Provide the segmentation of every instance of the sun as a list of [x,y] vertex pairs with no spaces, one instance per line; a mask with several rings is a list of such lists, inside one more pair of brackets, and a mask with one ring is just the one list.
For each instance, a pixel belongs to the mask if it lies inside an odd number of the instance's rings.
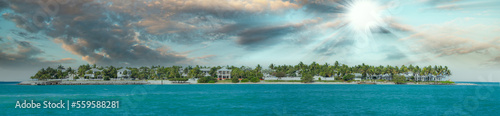
[[347,9],[346,16],[346,20],[349,24],[350,28],[351,28],[355,31],[361,32],[365,32],[369,31],[369,30],[383,25],[383,19],[381,11],[382,11],[382,7],[376,2],[372,0],[354,0],[354,1],[346,6],[346,11]]

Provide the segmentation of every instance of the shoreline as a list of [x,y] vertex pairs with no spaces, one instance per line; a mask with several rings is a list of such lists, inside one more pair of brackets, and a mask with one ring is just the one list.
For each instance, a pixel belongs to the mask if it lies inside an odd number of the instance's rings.
[[[212,83],[198,83],[195,81],[191,80],[185,83],[172,83],[171,81],[165,80],[158,80],[136,81],[127,81],[123,80],[117,81],[72,81],[60,80],[57,80],[53,81],[23,81],[17,84],[18,85],[181,85],[202,84],[215,84],[213,85],[222,84],[323,84],[344,85],[351,85],[355,84],[362,85],[398,85],[393,82],[370,82],[369,84],[357,82],[314,82],[310,83],[294,82],[265,82],[263,81],[255,83],[251,82],[239,83],[230,83],[226,82]],[[476,85],[478,84],[468,83],[463,83],[445,84],[441,84],[419,83],[415,83],[411,82],[413,83],[401,84],[402,85]]]

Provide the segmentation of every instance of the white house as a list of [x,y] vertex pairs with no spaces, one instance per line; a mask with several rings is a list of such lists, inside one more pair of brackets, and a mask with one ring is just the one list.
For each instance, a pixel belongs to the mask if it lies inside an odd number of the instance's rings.
[[270,78],[274,77],[274,76],[268,73],[263,73],[263,77],[266,78]]
[[222,69],[218,69],[217,72],[217,77],[220,79],[230,79],[231,77],[231,73],[233,71],[224,67]]
[[88,71],[91,71],[91,74],[85,74],[84,76],[89,78],[90,79],[103,79],[102,75],[96,75],[97,72],[101,72],[103,70],[95,69],[92,69]]
[[204,69],[200,69],[201,73],[203,77],[210,76],[211,76],[209,72],[210,72],[210,68],[202,68]]
[[184,69],[180,68],[179,67],[179,71],[178,71],[181,76],[183,77],[187,77],[188,76],[187,73],[189,72],[184,72]]
[[354,73],[354,77],[355,75],[354,80],[357,81],[361,81],[362,74],[360,73]]
[[332,81],[336,79],[333,77],[328,77],[318,76],[314,76],[313,79],[315,80],[319,80],[320,77],[322,79],[320,80],[326,81],[327,80]]
[[117,78],[120,79],[125,79],[130,78],[131,72],[130,70],[124,68],[124,69],[117,70]]

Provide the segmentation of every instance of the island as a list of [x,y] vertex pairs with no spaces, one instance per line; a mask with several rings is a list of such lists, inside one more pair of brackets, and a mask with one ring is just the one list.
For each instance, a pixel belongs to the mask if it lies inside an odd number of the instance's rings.
[[314,62],[308,65],[301,62],[296,65],[280,65],[270,64],[267,69],[263,69],[259,63],[255,68],[246,66],[239,67],[226,65],[227,66],[188,66],[184,67],[180,66],[152,66],[132,67],[98,66],[95,64],[80,65],[77,69],[67,68],[61,65],[55,68],[48,67],[40,69],[34,76],[31,76],[30,81],[22,81],[19,85],[113,85],[146,84],[421,84],[444,85],[455,85],[449,78],[452,74],[450,70],[447,66],[417,66],[411,65],[393,66],[389,65],[385,66],[374,66],[365,64],[350,66],[346,64],[341,64],[337,61],[332,64],[321,64]]

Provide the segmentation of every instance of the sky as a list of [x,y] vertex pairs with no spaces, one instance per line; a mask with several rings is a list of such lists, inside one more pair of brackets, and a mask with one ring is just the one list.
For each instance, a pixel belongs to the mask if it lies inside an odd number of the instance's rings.
[[464,81],[500,82],[500,8],[500,1],[496,0],[44,0],[0,0],[0,81],[18,81],[27,80],[41,68],[60,65],[75,68],[83,64],[96,64],[100,66],[117,66],[130,67],[159,65],[166,66],[177,65],[181,66],[194,65],[213,66],[222,65],[249,66],[254,67],[259,64],[265,67],[272,63],[279,65],[295,65],[301,61],[310,65],[313,61],[321,64],[339,62],[350,66],[364,63],[370,65],[417,65],[421,66],[436,65],[448,66],[452,72],[451,81]]

